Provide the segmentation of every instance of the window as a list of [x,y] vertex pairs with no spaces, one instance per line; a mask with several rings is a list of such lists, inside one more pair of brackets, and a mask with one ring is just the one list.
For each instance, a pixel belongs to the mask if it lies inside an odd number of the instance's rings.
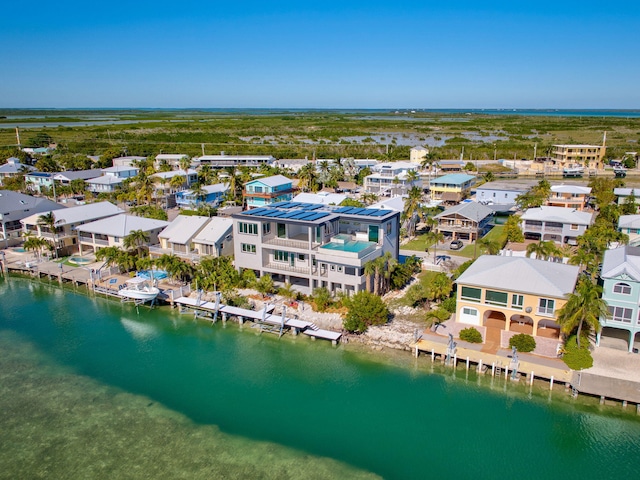
[[515,309],[520,309],[520,311],[523,307],[524,300],[524,296],[523,295],[513,294],[512,296],[511,307]]
[[357,270],[353,267],[345,267],[345,274],[350,275],[355,275],[356,271]]
[[248,253],[255,254],[256,252],[256,246],[252,244],[248,244],[242,243],[241,245],[241,249],[243,253]]
[[263,223],[262,226],[263,235],[269,234],[271,230],[271,223]]
[[251,234],[256,235],[258,234],[258,225],[254,223],[250,223],[240,222],[239,221],[238,226],[239,233]]
[[338,266],[337,269],[338,272],[342,273],[343,271],[343,266]]
[[481,298],[481,289],[463,286],[461,290],[461,298],[465,300],[476,301],[480,302]]
[[508,294],[505,292],[499,292],[495,291],[487,290],[485,296],[485,303],[489,304],[496,305],[506,306],[508,301]]
[[389,221],[386,225],[386,234],[389,235],[391,234],[392,230],[392,223],[390,222]]
[[274,253],[274,259],[275,261],[288,262],[289,260],[289,252],[287,252],[276,250]]
[[616,293],[626,295],[630,295],[631,293],[631,286],[625,283],[616,283],[613,288],[613,292]]
[[254,186],[253,189],[254,193],[262,193],[263,189],[263,187],[259,186]]
[[541,298],[539,301],[538,312],[538,314],[547,315],[552,315],[554,312],[555,304],[555,300]]
[[303,254],[298,254],[298,260],[300,261],[304,261],[305,259],[305,255]]
[[285,238],[286,236],[286,225],[283,223],[277,223],[277,236],[280,238]]
[[632,309],[628,308],[609,306],[609,311],[612,317],[612,320],[615,321],[627,323],[631,323],[632,313]]
[[464,307],[463,310],[463,314],[466,315],[477,316],[477,310],[472,308],[466,307]]
[[577,231],[579,227],[577,224],[571,224],[570,229],[571,230]]
[[337,270],[336,269],[336,265],[332,264],[330,266],[330,270],[333,271]]

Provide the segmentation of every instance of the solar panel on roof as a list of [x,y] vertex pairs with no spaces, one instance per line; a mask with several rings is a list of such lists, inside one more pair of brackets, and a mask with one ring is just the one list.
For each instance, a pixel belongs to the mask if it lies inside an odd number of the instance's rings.
[[245,212],[243,213],[246,215],[259,215],[266,211],[270,210],[269,209],[262,207],[260,208],[253,209]]
[[354,214],[359,214],[363,211],[367,209],[364,208],[353,208],[349,211],[345,213]]
[[322,205],[313,204],[309,204],[304,206],[304,209],[308,211],[316,210],[322,207]]
[[299,219],[304,216],[309,214],[309,212],[305,211],[299,211],[290,217],[289,218],[295,219]]
[[391,212],[390,210],[378,210],[378,211],[370,215],[372,216],[379,217],[384,216]]
[[337,209],[334,211],[337,213],[345,213],[349,211],[349,210],[354,207],[341,207]]
[[280,217],[281,218],[291,218],[301,212],[298,210],[288,210],[285,214]]
[[358,214],[363,215],[370,216],[377,212],[377,209],[365,209]]
[[329,215],[328,213],[324,212],[314,212],[312,216],[310,217],[305,218],[305,220],[312,221],[314,221]]

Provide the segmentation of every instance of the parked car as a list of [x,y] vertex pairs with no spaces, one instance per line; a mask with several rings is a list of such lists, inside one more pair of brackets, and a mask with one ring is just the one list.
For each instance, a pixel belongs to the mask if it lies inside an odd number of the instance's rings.
[[453,250],[458,250],[462,248],[463,246],[463,242],[460,240],[454,240],[450,243],[449,248]]

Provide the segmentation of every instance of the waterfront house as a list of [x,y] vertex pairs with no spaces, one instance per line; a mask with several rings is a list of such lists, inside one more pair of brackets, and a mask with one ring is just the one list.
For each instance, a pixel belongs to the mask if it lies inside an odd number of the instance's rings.
[[511,331],[559,339],[559,327],[556,321],[557,312],[567,301],[567,295],[573,292],[579,275],[579,267],[575,266],[523,257],[484,255],[478,258],[457,280],[456,322],[487,327],[486,340],[500,342],[501,333]]
[[206,256],[218,257],[223,256],[232,256],[234,253],[233,230],[233,219],[225,217],[211,217],[206,224],[193,239],[194,251],[198,253],[201,257]]
[[434,165],[438,167],[442,173],[457,173],[462,172],[465,165],[464,161],[458,160],[439,160],[434,162]]
[[100,219],[124,213],[124,211],[109,202],[101,202],[55,210],[53,214],[55,218],[55,230],[52,232],[49,225],[39,223],[40,217],[51,212],[46,211],[32,215],[21,220],[22,227],[25,234],[31,234],[53,242],[56,248],[60,250],[63,255],[74,253],[78,250],[76,229],[80,226]]
[[150,247],[149,252],[151,256],[160,256],[164,254],[175,255],[188,260],[196,261],[200,258],[200,253],[193,241],[196,236],[200,233],[210,220],[210,217],[200,216],[192,216],[178,215],[158,236],[159,244]]
[[632,246],[640,246],[640,215],[634,214],[636,215],[620,215],[618,222],[618,231],[625,234],[630,238],[628,244]]
[[562,145],[553,145],[552,159],[559,168],[564,168],[576,165],[582,166],[594,170],[600,170],[604,168],[603,159],[607,149],[604,145],[600,146],[596,145],[584,145],[564,144]]
[[85,181],[88,186],[88,190],[95,193],[108,193],[113,192],[122,187],[125,180],[134,178],[138,174],[139,168],[131,166],[120,165],[101,169],[102,175],[94,178],[86,179]]
[[172,181],[175,177],[182,177],[183,181],[181,188],[188,188],[198,181],[198,175],[196,169],[188,169],[187,171],[183,170],[171,170],[173,171],[155,173],[150,176],[155,183],[155,189],[156,195],[165,195],[175,190],[175,188],[171,185]]
[[390,196],[406,195],[412,187],[422,188],[422,181],[419,175],[420,163],[404,162],[388,162],[375,165],[372,169],[373,173],[364,178],[364,190],[368,193],[372,193],[377,195]]
[[399,226],[400,212],[368,208],[325,206],[295,202],[284,202],[265,207],[257,208],[233,215],[235,264],[236,268],[254,270],[259,277],[268,273],[279,287],[289,282],[299,292],[309,295],[318,287],[326,287],[331,293],[344,292],[351,294],[366,289],[365,264],[389,252],[397,260],[399,251]]
[[600,345],[602,336],[615,336],[616,332],[622,331],[627,333],[628,352],[631,352],[634,347],[636,336],[640,331],[640,309],[639,305],[640,293],[640,247],[623,246],[618,248],[606,250],[603,259],[601,274],[603,285],[603,291],[602,298],[607,302],[610,317],[600,319],[602,329],[596,335],[596,344]]
[[204,155],[194,159],[201,165],[209,165],[214,168],[237,167],[258,167],[262,165],[272,166],[276,160],[274,156],[268,155],[226,155],[222,151],[220,155]]
[[185,154],[158,154],[155,158],[154,164],[154,168],[158,169],[164,164],[169,165],[172,169],[176,170],[181,168],[181,162],[189,158],[189,156]]
[[415,146],[410,149],[410,161],[418,163],[422,162],[426,157],[429,153],[429,150],[423,146]]
[[54,180],[53,181],[54,173],[36,171],[32,171],[24,175],[25,185],[27,191],[34,193],[40,194],[43,188],[52,189]]
[[615,188],[614,193],[616,196],[618,205],[622,205],[626,203],[632,199],[636,204],[640,205],[640,190],[632,188]]
[[430,185],[430,193],[432,201],[439,200],[444,202],[457,203],[469,196],[472,187],[475,183],[477,177],[466,174],[457,173],[455,174],[448,174],[431,180]]
[[147,159],[147,157],[141,156],[124,156],[122,157],[117,157],[112,160],[112,167],[134,167]]
[[243,195],[243,199],[248,209],[260,207],[280,202],[289,201],[292,199],[294,190],[292,180],[282,175],[261,178],[247,182],[244,186]]
[[80,225],[76,229],[78,234],[79,254],[81,255],[88,250],[95,252],[98,248],[113,246],[124,248],[124,238],[135,230],[143,230],[149,237],[149,241],[143,246],[147,246],[158,243],[158,235],[170,222],[123,214],[119,214],[92,222]]
[[525,211],[521,216],[522,224],[522,230],[525,238],[530,239],[546,241],[552,241],[560,245],[565,244],[576,245],[578,236],[582,235],[593,222],[594,214],[587,212],[568,208],[553,206],[543,206],[535,208],[531,208]]
[[493,218],[493,210],[477,202],[465,202],[448,208],[433,218],[439,221],[435,231],[442,233],[453,240],[460,239],[474,241],[483,236],[490,228],[490,223]]
[[581,211],[585,209],[592,189],[589,187],[578,185],[562,185],[555,185],[551,186],[551,193],[546,202],[546,206],[554,206],[575,209]]
[[64,209],[63,206],[43,197],[35,197],[17,192],[6,190],[0,190],[0,232],[1,236],[0,240],[4,247],[14,246],[21,241],[22,225],[21,220],[32,215],[47,212]]
[[207,204],[217,208],[224,196],[229,190],[229,183],[221,183],[219,184],[209,185],[201,187],[203,191],[203,197],[196,196],[193,190],[186,190],[176,193],[176,204],[182,208],[196,208],[203,204]]
[[5,178],[9,178],[18,176],[28,172],[35,171],[36,169],[30,165],[22,164],[19,159],[13,157],[8,158],[6,163],[0,165],[0,185],[3,185],[3,181]]
[[484,204],[511,206],[515,205],[517,197],[529,191],[536,183],[536,181],[518,180],[512,181],[495,181],[485,183],[477,187],[475,197],[477,202]]
[[279,159],[274,161],[273,166],[284,169],[291,172],[296,173],[304,166],[312,162],[306,158],[303,159]]
[[113,175],[104,175],[98,177],[86,180],[88,190],[94,193],[108,193],[113,192],[122,187],[123,179]]

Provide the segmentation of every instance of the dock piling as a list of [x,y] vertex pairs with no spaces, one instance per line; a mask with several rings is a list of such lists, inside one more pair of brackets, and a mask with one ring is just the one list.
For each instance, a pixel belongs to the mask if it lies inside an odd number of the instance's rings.
[[554,380],[554,376],[551,376],[550,381],[550,390],[554,389],[553,388]]

